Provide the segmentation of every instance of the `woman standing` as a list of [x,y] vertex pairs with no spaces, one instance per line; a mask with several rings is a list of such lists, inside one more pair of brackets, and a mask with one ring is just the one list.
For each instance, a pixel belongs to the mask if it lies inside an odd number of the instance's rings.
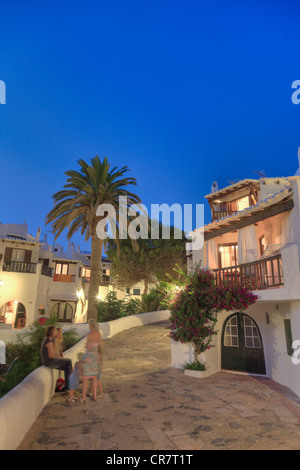
[[99,330],[98,322],[92,318],[89,322],[89,327],[90,331],[87,335],[86,352],[83,358],[83,367],[82,374],[83,380],[82,397],[82,401],[85,402],[88,382],[88,378],[92,378],[92,388],[93,396],[92,398],[95,402],[97,398],[97,384],[99,368],[99,351],[102,350],[102,336]]

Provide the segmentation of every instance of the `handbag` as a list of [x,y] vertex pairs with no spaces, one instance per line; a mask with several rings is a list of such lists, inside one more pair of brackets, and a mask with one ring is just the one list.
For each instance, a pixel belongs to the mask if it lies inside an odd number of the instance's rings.
[[56,383],[56,387],[55,392],[61,392],[65,390],[65,380],[63,378],[59,378]]

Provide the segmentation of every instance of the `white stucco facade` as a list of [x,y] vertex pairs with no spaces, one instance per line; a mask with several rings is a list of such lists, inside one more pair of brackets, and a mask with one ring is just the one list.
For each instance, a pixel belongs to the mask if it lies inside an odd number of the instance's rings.
[[[88,297],[90,270],[90,254],[81,252],[79,247],[70,241],[66,250],[58,244],[52,246],[47,243],[47,238],[40,239],[40,229],[35,236],[28,235],[28,227],[25,221],[23,224],[0,224],[0,340],[6,330],[19,329],[30,326],[33,322],[56,314],[61,323],[84,323],[87,319]],[[141,300],[144,289],[143,283],[139,283],[128,289],[120,289],[113,285],[111,274],[111,262],[103,258],[101,264],[101,280],[98,293],[98,299],[103,301],[112,289],[118,299],[136,299]]]
[[[248,286],[257,297],[257,301],[243,313],[247,315],[257,327],[261,338],[266,376],[288,387],[300,397],[300,366],[293,360],[295,349],[291,348],[291,343],[300,339],[300,184],[300,176],[281,178],[263,178],[255,182],[245,180],[206,196],[212,209],[212,222],[204,226],[205,242],[201,250],[189,253],[189,268],[200,262],[202,267],[211,270],[220,282],[238,282],[248,271]],[[214,347],[205,352],[205,357],[208,373],[214,373],[223,369],[223,358],[228,352],[229,346],[225,344],[224,331],[231,328],[229,320],[235,312],[222,311],[218,315],[216,330],[218,334],[214,338]],[[191,345],[172,342],[172,366],[183,367],[185,362],[193,362],[193,350]],[[252,225],[252,238],[243,249],[257,252],[257,259],[245,265],[241,264],[240,231]],[[247,193],[249,187],[253,189],[248,192],[254,200],[242,211],[238,211],[236,201]],[[257,373],[244,371],[233,365],[231,371],[243,373]],[[237,347],[234,343],[232,350]]]

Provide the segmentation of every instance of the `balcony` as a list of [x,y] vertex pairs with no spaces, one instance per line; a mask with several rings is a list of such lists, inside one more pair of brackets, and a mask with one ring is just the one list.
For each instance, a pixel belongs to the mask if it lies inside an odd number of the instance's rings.
[[111,283],[111,277],[106,275],[102,274],[100,281],[100,286],[109,286]]
[[56,282],[61,282],[68,283],[75,282],[76,278],[76,276],[75,275],[63,274],[54,274],[53,281]]
[[53,268],[50,267],[45,265],[42,265],[41,272],[41,274],[45,276],[50,277],[52,278],[53,272]]
[[30,273],[34,274],[36,273],[36,269],[37,263],[20,262],[16,261],[4,261],[3,266],[3,271],[9,272],[26,273]]
[[230,285],[247,288],[251,290],[259,290],[282,287],[284,284],[282,264],[281,254],[277,254],[277,255],[266,258],[250,263],[213,270],[217,285]]
[[216,210],[212,211],[212,222],[214,222],[216,220],[220,220],[222,218],[230,216],[236,213],[238,211],[228,211],[224,210],[220,211],[214,211]]

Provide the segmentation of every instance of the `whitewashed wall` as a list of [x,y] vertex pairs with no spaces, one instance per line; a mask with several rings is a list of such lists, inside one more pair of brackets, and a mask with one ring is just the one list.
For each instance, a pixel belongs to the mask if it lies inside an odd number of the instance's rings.
[[[30,374],[17,386],[6,395],[0,399],[0,450],[15,450],[19,445],[45,405],[46,405],[54,393],[58,372],[43,366],[37,369]],[[151,312],[123,318],[112,322],[104,323],[100,324],[100,328],[103,333],[103,338],[108,338],[124,330],[137,326],[168,320],[170,312],[166,310],[157,312]],[[71,359],[73,363],[77,361],[78,353],[84,351],[85,337],[74,346],[65,352],[64,356]],[[89,330],[86,324],[84,325],[79,325],[80,333],[84,337]]]
[[[300,396],[300,364],[294,364],[291,356],[288,355],[287,350],[285,331],[284,324],[284,319],[290,319],[292,331],[293,341],[300,340],[300,301],[290,302],[260,302],[255,304],[243,312],[248,315],[256,322],[259,328],[263,343],[267,376],[277,382],[291,389],[296,395]],[[214,339],[215,347],[205,353],[205,359],[208,370],[208,375],[212,374],[221,370],[222,328],[225,321],[230,314],[234,313],[234,311],[230,312],[223,311],[218,314],[218,321],[216,327],[218,334]],[[171,340],[171,356],[172,354],[171,366],[177,368],[183,368],[185,363],[194,361],[193,350],[192,345],[177,343]],[[269,323],[266,320],[268,313]]]

